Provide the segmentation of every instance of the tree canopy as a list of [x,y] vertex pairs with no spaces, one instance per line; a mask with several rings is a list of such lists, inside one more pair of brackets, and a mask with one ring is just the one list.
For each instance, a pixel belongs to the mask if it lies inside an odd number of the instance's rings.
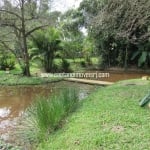
[[[141,55],[140,59],[134,61],[138,61],[139,66],[143,64],[150,64],[150,59],[149,55],[150,53],[148,49],[150,40],[150,0],[92,0],[94,1],[88,0],[84,0],[81,4],[79,9],[82,13],[84,17],[84,22],[87,27],[90,34],[95,40],[95,44],[100,53],[105,61],[106,65],[115,64],[124,64],[126,66],[129,61],[131,64],[131,58],[135,58],[136,56]],[[141,48],[143,44],[148,48]],[[124,62],[117,62],[122,61]]]
[[16,57],[23,71],[24,76],[25,75],[30,76],[29,61],[29,57],[27,41],[29,36],[35,31],[42,28],[54,24],[53,20],[50,19],[48,15],[43,15],[39,12],[42,11],[38,8],[42,7],[45,11],[46,8],[43,5],[39,7],[36,0],[3,0],[3,1],[0,5],[0,28],[2,33],[0,37],[0,42],[4,47],[12,52]]
[[108,31],[113,33],[116,37],[123,38],[132,43],[136,44],[143,43],[148,40],[150,36],[150,32],[149,28],[150,24],[150,1],[148,0],[111,0],[107,2],[107,3],[98,13],[91,22],[93,30],[95,29],[97,33],[100,33],[103,29],[103,32]]

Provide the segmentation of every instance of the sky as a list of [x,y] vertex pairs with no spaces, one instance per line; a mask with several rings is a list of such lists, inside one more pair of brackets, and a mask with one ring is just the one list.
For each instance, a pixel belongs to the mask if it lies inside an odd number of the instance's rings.
[[80,2],[83,0],[57,0],[57,2],[54,2],[54,8],[52,9],[57,10],[63,12],[64,12],[69,9],[72,8],[78,8],[80,4]]
[[[78,8],[80,4],[80,2],[83,0],[53,0],[53,3],[52,10],[56,10],[59,11],[64,12],[71,8]],[[2,4],[2,0],[0,0],[0,4]],[[15,4],[15,0],[11,0],[14,1]]]

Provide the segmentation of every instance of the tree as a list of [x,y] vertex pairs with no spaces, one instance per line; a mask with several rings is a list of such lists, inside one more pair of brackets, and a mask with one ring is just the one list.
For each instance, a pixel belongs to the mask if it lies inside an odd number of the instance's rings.
[[[125,55],[125,60],[124,65],[125,63],[125,68],[127,68],[127,65],[130,58],[129,56],[130,50],[130,46],[133,44],[139,47],[139,45],[145,45],[145,44],[150,42],[149,40],[150,36],[150,32],[149,28],[150,24],[150,11],[149,13],[150,7],[150,1],[146,0],[109,0],[105,6],[93,20],[92,25],[93,30],[99,34],[103,32],[104,30],[105,35],[115,37],[115,40],[124,40],[126,46],[124,47]],[[148,59],[144,59],[142,60],[146,60]]]
[[150,36],[150,32],[149,28],[150,24],[150,1],[148,0],[109,0],[102,10],[99,11],[98,15],[94,18],[92,23],[92,27],[98,29],[99,31],[103,29],[110,31],[114,33],[116,37],[123,38],[130,42],[131,43],[138,44],[142,42],[144,43],[144,42],[148,40]]
[[84,22],[83,20],[84,25],[88,30],[88,35],[92,40],[92,42],[95,48],[93,48],[97,51],[94,51],[100,55],[101,56],[99,56],[101,60],[99,61],[102,63],[101,66],[103,68],[106,66],[110,66],[110,59],[111,53],[110,55],[111,49],[111,45],[112,41],[111,34],[107,34],[106,35],[107,31],[103,30],[97,26],[97,29],[95,26],[93,22],[96,17],[99,13],[104,7],[106,4],[107,0],[92,0],[94,1],[88,0],[83,0],[80,5],[79,9],[80,13],[81,11],[83,16]]
[[31,45],[32,47],[30,51],[30,55],[33,59],[37,58],[41,58],[39,59],[42,60],[44,67],[47,73],[53,71],[53,61],[55,57],[55,52],[60,49],[60,47],[59,45],[61,41],[60,40],[60,31],[55,28],[49,28],[45,30],[40,30],[36,31],[32,38],[32,42]]
[[[29,61],[30,61],[29,57],[28,46],[27,42],[28,38],[33,32],[37,30],[45,27],[51,24],[53,24],[46,18],[41,16],[39,12],[39,7],[36,0],[3,0],[3,3],[0,3],[0,27],[3,33],[0,37],[0,41],[3,46],[7,49],[8,49],[14,54],[18,61],[22,69],[25,76],[30,76],[30,66]],[[17,49],[14,48],[18,47],[17,48]]]
[[83,38],[83,34],[80,29],[81,27],[82,18],[82,14],[77,10],[73,9],[71,9],[69,10],[61,16],[60,21],[60,28],[62,32],[62,41],[61,46],[62,44],[63,51],[61,51],[62,58],[63,57],[67,58],[66,57],[70,58],[81,57],[82,48]]
[[40,0],[40,6],[39,10],[41,14],[45,14],[48,13],[49,9],[50,11],[49,6],[49,0]]
[[61,47],[62,47],[61,56],[63,58],[71,58],[75,60],[76,57],[82,57],[82,53],[83,41],[83,37],[81,33],[77,35],[75,35],[71,33],[66,36],[64,37],[66,38],[62,38]]
[[[124,59],[124,67],[127,68],[128,64],[129,63],[133,53],[134,53],[133,48],[133,46],[136,52],[141,46],[139,45],[145,45],[150,42],[149,37],[150,39],[150,29],[149,31],[150,25],[150,1],[148,0],[101,0],[95,0],[90,4],[90,0],[84,0],[81,4],[80,8],[83,12],[83,15],[87,18],[91,18],[85,20],[89,23],[87,25],[90,32],[95,41],[95,43],[106,63],[110,62],[115,64],[115,57],[110,57],[112,56],[117,52],[119,57]],[[147,56],[144,49],[143,48],[144,52],[143,57]],[[124,57],[120,56],[124,54]],[[149,60],[147,59],[142,59],[145,60]]]
[[82,15],[82,26],[84,23],[84,26],[90,29],[91,23],[94,17],[97,16],[100,10],[104,8],[102,7],[104,7],[106,2],[108,1],[106,0],[83,0],[80,4],[80,6],[78,10]]

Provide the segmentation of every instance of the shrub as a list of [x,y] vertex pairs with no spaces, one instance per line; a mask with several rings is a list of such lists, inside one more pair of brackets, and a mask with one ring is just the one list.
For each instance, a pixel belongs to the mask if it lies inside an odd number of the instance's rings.
[[88,56],[86,56],[85,59],[86,62],[89,66],[92,65],[92,62],[90,57]]
[[52,71],[53,72],[59,72],[59,70],[60,70],[58,65],[54,63],[53,62]]
[[25,118],[23,118],[24,120],[22,123],[21,122],[22,126],[20,126],[19,135],[26,141],[35,142],[43,140],[51,133],[57,129],[61,127],[63,120],[66,116],[77,108],[78,101],[78,97],[77,92],[75,89],[64,89],[58,96],[44,97],[38,97],[34,103],[27,109]]
[[85,61],[81,61],[80,64],[82,67],[86,67],[86,65]]
[[0,58],[0,69],[2,70],[6,70],[6,68],[9,68],[10,70],[14,69],[15,65],[15,61],[13,57],[11,56],[6,55],[2,55]]
[[102,56],[100,54],[98,62],[98,66],[100,70],[104,70],[106,68],[106,64]]
[[70,65],[71,64],[67,61],[68,60],[62,59],[62,64],[61,68],[62,66],[62,71],[65,72],[71,72]]

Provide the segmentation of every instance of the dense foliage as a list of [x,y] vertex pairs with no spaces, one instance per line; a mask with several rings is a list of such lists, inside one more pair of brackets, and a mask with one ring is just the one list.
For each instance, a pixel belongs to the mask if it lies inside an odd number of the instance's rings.
[[53,71],[54,66],[53,59],[54,61],[56,51],[60,50],[60,46],[59,45],[61,41],[60,38],[60,31],[59,31],[55,28],[50,28],[46,30],[39,30],[34,34],[32,39],[30,43],[30,48],[31,46],[30,53],[30,57],[33,59],[37,58],[41,60],[45,69],[46,72],[50,72]]
[[104,67],[118,66],[123,66],[127,68],[129,64],[130,65],[134,65],[143,66],[147,67],[150,66],[150,49],[149,45],[150,41],[150,12],[149,13],[150,7],[150,1],[146,0],[108,0],[110,1],[104,0],[103,1],[97,0],[92,1],[88,0],[84,0],[80,5],[80,9],[84,16],[84,22],[89,30],[90,35],[94,38],[96,47],[98,49],[99,53],[102,57]]
[[52,17],[48,12],[49,12],[49,5],[50,1],[40,0],[39,4],[38,1],[34,0],[27,0],[29,1],[23,0],[3,0],[0,4],[0,27],[1,33],[0,40],[0,44],[2,44],[5,49],[10,51],[16,58],[21,67],[23,74],[27,76],[30,76],[30,61],[28,47],[28,40],[29,38],[35,31],[48,26],[53,25],[54,25],[56,21],[56,17]]
[[[51,11],[52,1],[46,0],[42,0],[38,1],[34,0],[27,1],[21,0],[3,0],[0,4],[0,43],[4,52],[9,51],[15,56],[15,60],[20,64],[23,74],[30,77],[30,61],[38,57],[42,60],[42,64],[47,72],[52,72],[53,70],[57,70],[57,66],[53,62],[54,59],[59,57],[63,60],[67,58],[71,59],[80,58],[84,58],[87,64],[91,64],[90,59],[93,55],[99,57],[100,61],[100,68],[115,67],[123,67],[127,69],[131,66],[145,68],[150,67],[150,0],[83,0],[78,9],[71,9],[63,13],[56,11]],[[4,69],[8,66],[4,65]]]
[[0,69],[3,70],[11,70],[15,68],[15,59],[9,52],[8,54],[4,53],[6,54],[1,54],[0,57]]

